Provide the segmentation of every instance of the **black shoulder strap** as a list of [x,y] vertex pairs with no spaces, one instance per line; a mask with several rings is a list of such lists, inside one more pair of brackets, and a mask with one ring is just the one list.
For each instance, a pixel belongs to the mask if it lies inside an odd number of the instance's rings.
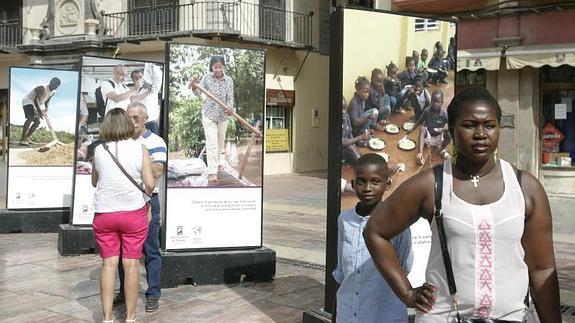
[[[115,84],[112,80],[108,80],[108,81],[115,90]],[[106,105],[107,107],[108,97],[106,97],[105,103],[105,107]]]
[[434,183],[434,216],[439,216],[442,208],[442,204],[443,182],[443,164],[440,164],[433,167],[434,173],[435,182]]
[[447,244],[446,236],[444,228],[441,208],[442,208],[443,178],[443,164],[433,166],[435,180],[434,185],[434,197],[435,201],[434,214],[438,231],[438,236],[447,277],[449,290],[451,295],[455,295],[457,291],[453,273],[452,265]]

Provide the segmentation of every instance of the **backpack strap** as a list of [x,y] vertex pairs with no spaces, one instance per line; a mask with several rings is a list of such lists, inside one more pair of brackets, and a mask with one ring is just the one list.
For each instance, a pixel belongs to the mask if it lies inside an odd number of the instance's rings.
[[[115,88],[115,84],[112,80],[108,80],[108,81],[111,85],[114,90]],[[108,98],[106,95],[105,107],[103,108],[107,107],[108,99]]]

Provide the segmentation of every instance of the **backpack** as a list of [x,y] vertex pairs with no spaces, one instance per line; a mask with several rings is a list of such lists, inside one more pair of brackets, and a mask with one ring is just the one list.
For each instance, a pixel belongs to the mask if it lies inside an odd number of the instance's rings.
[[[97,112],[100,116],[103,119],[105,115],[108,98],[104,99],[101,90],[101,86],[100,86],[95,89],[95,96],[96,102]],[[115,84],[113,81],[109,80],[107,81],[113,86],[111,87],[115,88]]]

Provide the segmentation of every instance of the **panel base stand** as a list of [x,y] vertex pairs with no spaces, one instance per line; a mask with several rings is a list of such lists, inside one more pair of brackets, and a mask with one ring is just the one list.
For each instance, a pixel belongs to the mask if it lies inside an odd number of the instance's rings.
[[92,253],[96,253],[97,249],[93,234],[92,227],[81,227],[68,224],[63,224],[59,226],[58,235],[58,250],[61,256],[69,256]]
[[308,310],[303,312],[303,314],[302,323],[331,323],[331,314],[327,312],[322,309],[318,310]]
[[0,233],[44,233],[49,232],[53,233],[58,232],[58,228],[60,224],[69,222],[70,210],[68,207],[63,209],[37,210],[14,210],[4,209],[0,210]]
[[242,280],[248,281],[265,282],[273,280],[276,268],[276,254],[274,250],[264,247],[255,249],[245,250],[211,251],[185,252],[162,252],[161,288],[173,288],[180,284],[201,284],[199,285],[238,283]]

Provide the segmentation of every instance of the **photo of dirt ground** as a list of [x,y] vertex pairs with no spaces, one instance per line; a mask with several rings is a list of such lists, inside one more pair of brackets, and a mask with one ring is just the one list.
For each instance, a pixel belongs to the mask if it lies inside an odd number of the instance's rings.
[[32,165],[53,166],[73,166],[74,143],[64,144],[66,145],[52,147],[45,151],[40,147],[36,148],[14,148],[10,149],[9,160],[11,166],[28,166]]
[[66,132],[56,132],[58,140],[56,143],[51,135],[45,128],[38,129],[31,138],[28,146],[22,145],[18,142],[21,132],[21,126],[15,125],[10,125],[10,139],[8,154],[8,161],[10,166],[72,166],[74,159],[74,135]]

